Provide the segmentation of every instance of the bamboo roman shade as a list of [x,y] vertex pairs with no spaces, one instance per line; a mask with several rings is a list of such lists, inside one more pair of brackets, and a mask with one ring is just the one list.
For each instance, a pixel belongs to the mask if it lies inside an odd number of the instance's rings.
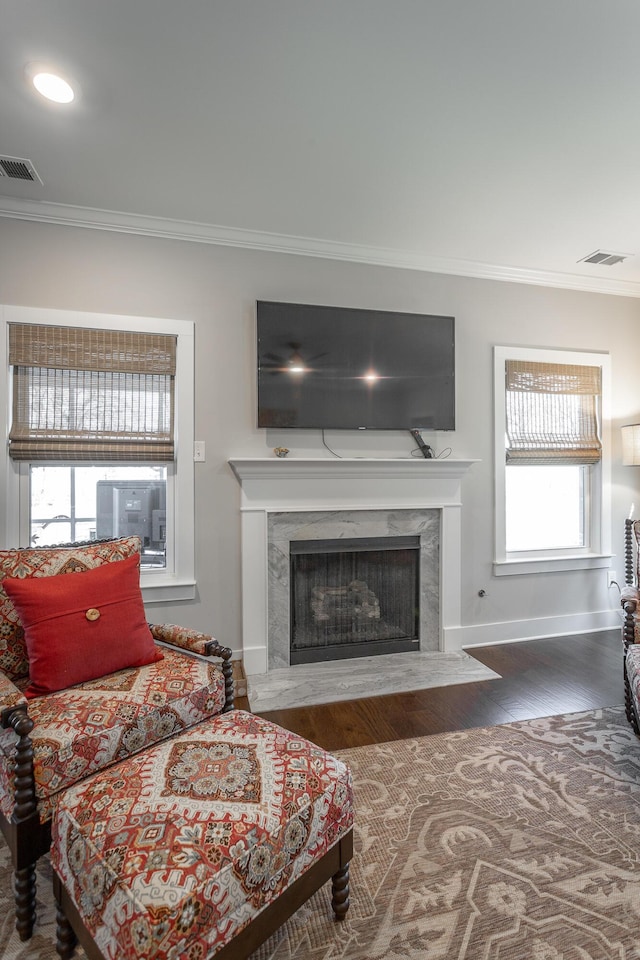
[[14,460],[61,461],[80,461],[167,462],[174,459],[174,387],[176,363],[176,337],[123,331],[22,324],[9,324],[9,362],[13,369],[13,398],[9,453]]
[[544,363],[514,360],[506,360],[506,459],[509,464],[590,464],[601,460],[601,443],[599,433],[599,404],[601,393],[601,367],[595,366]]

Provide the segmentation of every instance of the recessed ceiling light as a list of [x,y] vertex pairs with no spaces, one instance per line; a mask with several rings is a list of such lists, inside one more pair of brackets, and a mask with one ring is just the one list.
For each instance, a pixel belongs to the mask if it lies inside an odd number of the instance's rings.
[[40,63],[28,63],[25,70],[27,78],[40,95],[53,102],[63,104],[71,103],[76,97],[76,93],[70,83],[53,68],[46,64]]
[[34,86],[41,95],[52,101],[59,103],[68,103],[74,100],[75,95],[73,89],[63,78],[51,73],[43,72],[35,75],[33,79]]

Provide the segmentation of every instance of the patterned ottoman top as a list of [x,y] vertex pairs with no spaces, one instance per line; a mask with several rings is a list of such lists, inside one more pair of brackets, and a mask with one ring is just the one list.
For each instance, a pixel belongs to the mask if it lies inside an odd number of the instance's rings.
[[205,956],[224,945],[345,834],[353,824],[352,784],[349,768],[321,748],[269,722],[239,710],[216,717],[112,767],[65,792],[53,820],[52,862],[104,956],[117,960],[126,955],[160,960],[178,956]]

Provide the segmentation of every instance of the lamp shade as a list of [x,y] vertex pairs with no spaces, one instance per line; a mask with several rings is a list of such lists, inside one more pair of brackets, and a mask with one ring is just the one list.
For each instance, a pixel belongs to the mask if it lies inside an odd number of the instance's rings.
[[640,424],[625,425],[621,428],[622,436],[622,461],[624,465],[640,465]]

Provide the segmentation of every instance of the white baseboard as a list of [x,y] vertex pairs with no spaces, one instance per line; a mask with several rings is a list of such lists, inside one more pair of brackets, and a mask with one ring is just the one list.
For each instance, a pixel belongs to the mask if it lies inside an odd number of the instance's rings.
[[241,652],[245,673],[248,677],[250,675],[263,674],[267,672],[267,649],[264,645],[260,647],[257,646],[244,648]]
[[481,646],[499,643],[529,640],[593,632],[617,628],[621,628],[622,620],[618,610],[604,610],[596,612],[566,615],[553,617],[460,626],[443,629],[443,649],[447,652],[454,652],[475,646]]

